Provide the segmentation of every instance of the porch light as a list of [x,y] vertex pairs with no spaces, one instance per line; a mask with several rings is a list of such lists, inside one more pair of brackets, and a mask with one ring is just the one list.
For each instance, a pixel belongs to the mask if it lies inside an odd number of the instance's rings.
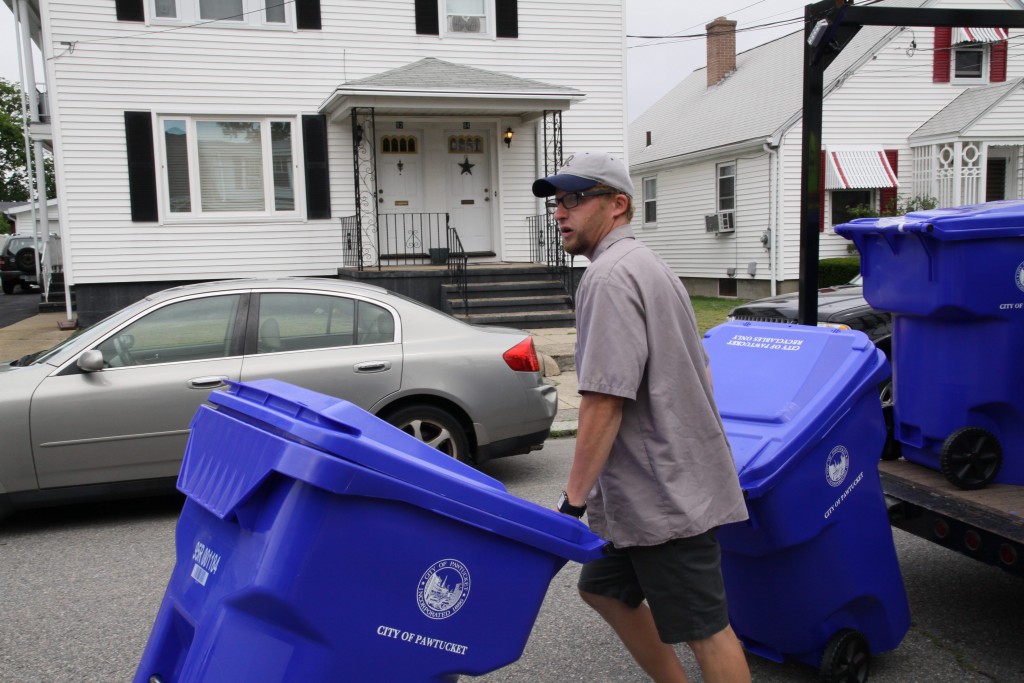
[[504,132],[503,137],[505,143],[509,149],[514,135],[514,133],[511,127],[508,127],[506,131]]

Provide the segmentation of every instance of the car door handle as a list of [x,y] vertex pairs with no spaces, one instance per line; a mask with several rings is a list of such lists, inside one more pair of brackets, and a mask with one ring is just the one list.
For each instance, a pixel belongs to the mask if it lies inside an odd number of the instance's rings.
[[360,373],[372,373],[385,371],[391,368],[391,361],[369,361],[357,364],[354,367],[355,372]]
[[188,382],[188,386],[193,389],[198,389],[202,390],[219,388],[226,385],[227,376],[207,376],[190,379]]

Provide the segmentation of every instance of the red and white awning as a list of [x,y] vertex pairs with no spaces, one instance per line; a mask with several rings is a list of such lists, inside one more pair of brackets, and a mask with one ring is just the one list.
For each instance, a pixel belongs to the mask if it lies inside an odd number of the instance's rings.
[[964,27],[957,27],[953,29],[952,40],[953,45],[967,43],[986,43],[1004,41],[1008,39],[1008,33],[1006,29],[1000,28]]
[[825,188],[829,190],[856,189],[898,188],[899,184],[896,174],[891,167],[883,149],[875,147],[827,147],[825,155],[826,161]]

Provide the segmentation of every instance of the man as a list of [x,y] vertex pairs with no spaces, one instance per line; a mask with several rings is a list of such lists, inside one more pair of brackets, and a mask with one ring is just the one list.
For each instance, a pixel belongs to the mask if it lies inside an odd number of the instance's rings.
[[694,653],[705,681],[734,683],[751,680],[745,656],[728,620],[715,527],[748,517],[732,457],[713,398],[709,367],[688,296],[680,281],[656,254],[636,240],[631,230],[633,187],[625,164],[602,152],[571,155],[557,174],[535,181],[532,192],[539,197],[548,197],[567,252],[586,256],[591,262],[578,287],[576,364],[581,395],[577,443],[568,482],[557,509],[580,518],[587,511],[591,529],[612,543],[608,556],[584,566],[579,581],[580,596],[611,625],[638,663],[656,683],[680,683],[688,680],[671,644],[686,642]]

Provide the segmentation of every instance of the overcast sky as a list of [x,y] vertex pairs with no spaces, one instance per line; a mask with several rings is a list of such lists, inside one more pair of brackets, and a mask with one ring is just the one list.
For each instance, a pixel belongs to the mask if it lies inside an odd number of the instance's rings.
[[[633,36],[690,36],[704,33],[706,24],[719,15],[738,21],[737,51],[746,50],[800,28],[804,6],[811,0],[721,0],[715,4],[693,0],[625,0],[627,8],[627,34]],[[706,45],[703,37],[679,37],[664,39],[627,38],[627,83],[628,117],[634,119],[695,69],[703,67],[706,60]],[[14,43],[13,18],[5,3],[0,2],[0,77],[17,82],[17,61]],[[785,22],[781,25],[760,29],[751,28],[775,22]]]

